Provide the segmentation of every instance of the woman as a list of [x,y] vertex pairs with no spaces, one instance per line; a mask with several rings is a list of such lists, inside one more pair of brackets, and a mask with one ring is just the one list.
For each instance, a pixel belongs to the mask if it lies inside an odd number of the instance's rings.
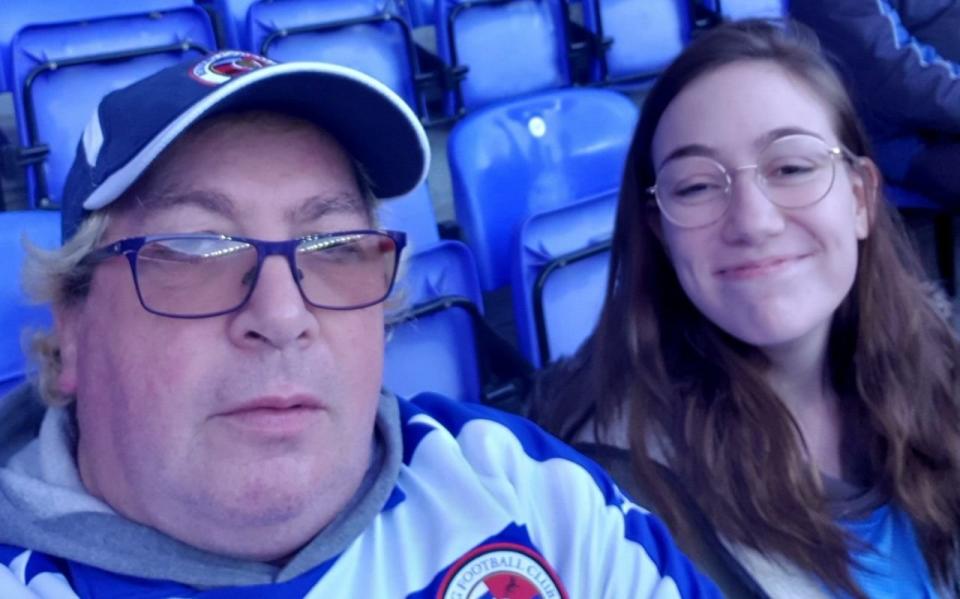
[[647,98],[628,159],[616,220],[607,297],[597,329],[577,355],[545,372],[535,395],[533,415],[544,426],[598,458],[660,514],[699,563],[734,595],[896,597],[950,597],[958,595],[958,533],[960,526],[960,409],[958,405],[958,343],[945,319],[935,310],[911,252],[880,193],[879,174],[870,157],[865,136],[841,82],[808,35],[792,25],[747,21],[722,26],[696,39],[661,76]]

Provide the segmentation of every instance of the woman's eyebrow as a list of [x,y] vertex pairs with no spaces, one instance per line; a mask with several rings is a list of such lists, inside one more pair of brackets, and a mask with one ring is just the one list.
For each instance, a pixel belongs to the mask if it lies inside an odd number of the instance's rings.
[[704,156],[716,158],[718,154],[715,149],[705,145],[699,144],[687,144],[674,149],[665,157],[657,167],[657,170],[671,160],[688,156]]
[[[787,126],[773,129],[758,137],[753,143],[754,147],[761,150],[777,139],[791,135],[808,135],[823,140],[821,135],[805,128],[794,126]],[[672,160],[688,156],[705,156],[716,159],[718,155],[717,149],[701,144],[686,144],[671,151],[657,167],[658,170],[666,163]]]
[[785,127],[779,127],[771,130],[757,138],[754,142],[754,146],[759,150],[764,148],[777,139],[791,135],[806,135],[815,137],[819,139],[823,140],[822,136],[810,130],[796,126],[787,126]]

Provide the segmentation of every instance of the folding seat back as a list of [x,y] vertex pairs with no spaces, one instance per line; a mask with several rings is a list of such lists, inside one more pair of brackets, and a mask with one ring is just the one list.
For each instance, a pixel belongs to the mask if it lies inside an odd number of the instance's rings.
[[945,210],[941,205],[929,198],[917,192],[898,186],[887,184],[884,189],[885,197],[898,209],[916,209],[937,212]]
[[613,191],[558,209],[533,215],[524,222],[515,248],[517,254],[513,261],[512,284],[514,314],[520,351],[538,368],[559,357],[572,354],[593,330],[602,307],[606,289],[610,246],[617,203],[617,191]]
[[480,401],[483,390],[476,324],[482,316],[482,298],[474,264],[469,249],[457,241],[443,241],[412,255],[408,260],[388,304],[393,306],[388,333],[385,361],[384,386],[401,396],[408,397],[424,391],[431,391],[464,401]]
[[782,18],[788,14],[788,0],[715,0],[715,4],[719,6],[719,12],[725,19],[734,20],[748,18]]
[[233,49],[243,49],[249,37],[249,32],[247,26],[247,15],[250,8],[257,0],[214,0],[213,5],[220,19],[226,44]]
[[354,68],[379,80],[396,92],[415,110],[420,111],[416,90],[416,52],[408,22],[403,17],[403,11],[391,0],[285,0],[277,2],[258,2],[250,6],[247,27],[249,35],[246,45],[248,49],[278,61],[311,60],[338,64]]
[[692,25],[689,0],[584,0],[584,24],[598,39],[606,41],[598,50],[593,69],[593,80],[614,83],[651,79],[671,62],[682,50],[690,38]]
[[0,92],[11,91],[16,87],[11,84],[11,66],[10,45],[17,32],[28,25],[37,25],[91,19],[107,16],[116,16],[174,9],[193,5],[192,0],[132,0],[121,2],[113,0],[86,0],[81,2],[74,0],[44,0],[40,2],[31,2],[19,0],[0,2],[0,81]]
[[91,117],[100,99],[110,91],[129,84],[162,68],[215,48],[215,41],[208,15],[199,7],[191,6],[168,11],[27,27],[17,34],[12,43],[12,72],[16,83],[14,97],[22,154],[31,161],[27,174],[28,195],[31,205],[58,205],[61,190],[83,128]]
[[429,26],[433,26],[435,22],[435,0],[406,0],[411,23],[414,27]]
[[423,183],[417,188],[405,196],[389,199],[380,203],[378,209],[378,217],[379,225],[385,228],[402,231],[407,234],[407,243],[408,251],[416,252],[429,246],[439,241],[439,234],[432,202],[427,183]]
[[0,397],[23,380],[29,371],[22,351],[24,334],[30,330],[47,330],[52,323],[48,307],[31,304],[24,295],[21,282],[24,255],[23,238],[40,248],[51,249],[57,247],[60,241],[60,216],[58,211],[32,211],[0,212],[0,253],[4,257],[0,262]]
[[452,115],[497,101],[545,90],[570,85],[571,77],[568,55],[565,12],[561,0],[437,0],[436,17],[437,49],[444,62],[452,68],[466,67],[466,76],[446,98],[446,111]]
[[625,159],[638,113],[633,102],[614,91],[599,89],[569,89],[550,92],[484,109],[468,115],[455,125],[448,140],[448,156],[452,179],[455,211],[467,242],[477,259],[483,290],[493,290],[509,282],[511,248],[519,226],[529,215],[567,205],[619,186]]

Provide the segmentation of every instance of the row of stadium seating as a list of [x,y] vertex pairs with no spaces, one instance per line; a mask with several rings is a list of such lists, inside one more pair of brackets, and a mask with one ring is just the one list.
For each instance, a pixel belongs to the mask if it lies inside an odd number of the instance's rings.
[[[571,58],[577,48],[588,50],[589,79],[594,85],[649,78],[680,51],[692,33],[692,0],[581,0],[584,27],[575,28],[568,18],[569,6],[562,0],[445,0],[434,5],[438,58],[413,42],[410,4],[396,0],[215,0],[211,9],[230,44],[280,60],[320,60],[354,67],[381,80],[403,97],[427,122],[432,120],[429,91],[441,106],[440,117],[452,118],[492,103],[545,90],[569,87],[575,80]],[[30,206],[56,206],[77,138],[99,98],[109,91],[186,57],[220,46],[209,13],[187,0],[133,0],[120,5],[102,0],[78,3],[67,0],[51,0],[41,3],[7,2],[0,31],[0,90],[13,92],[20,146],[4,148],[4,163],[26,168],[27,190]],[[719,9],[729,12],[734,0],[726,0]],[[637,23],[643,24],[645,35],[635,35]],[[765,14],[772,9],[760,6],[756,13]]]
[[[447,117],[502,99],[540,90],[567,86],[577,81],[574,62],[577,55],[587,62],[589,82],[604,83],[649,77],[672,59],[693,34],[695,12],[711,11],[716,15],[734,19],[746,16],[779,16],[785,13],[784,0],[371,0],[327,0],[321,5],[313,0],[269,2],[250,0],[212,0],[222,20],[225,40],[234,47],[285,60],[309,55],[336,62],[343,60],[375,74],[422,111],[426,109],[419,88],[439,76],[447,93],[443,99]],[[425,59],[425,53],[413,43],[410,27],[427,26],[435,29],[436,49],[441,61]],[[365,35],[367,51],[374,47],[381,61],[364,60],[346,48],[336,37],[355,39]],[[572,4],[582,18],[570,19]],[[637,25],[643,26],[644,35],[636,35]]]

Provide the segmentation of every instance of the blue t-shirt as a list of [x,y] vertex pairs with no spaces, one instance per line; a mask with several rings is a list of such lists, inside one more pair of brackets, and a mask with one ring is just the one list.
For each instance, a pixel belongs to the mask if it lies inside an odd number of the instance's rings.
[[886,502],[862,517],[842,520],[838,523],[864,543],[866,548],[855,552],[854,559],[861,566],[853,570],[855,580],[870,599],[936,599],[940,597],[935,588],[927,564],[919,544],[913,524],[907,514]]

